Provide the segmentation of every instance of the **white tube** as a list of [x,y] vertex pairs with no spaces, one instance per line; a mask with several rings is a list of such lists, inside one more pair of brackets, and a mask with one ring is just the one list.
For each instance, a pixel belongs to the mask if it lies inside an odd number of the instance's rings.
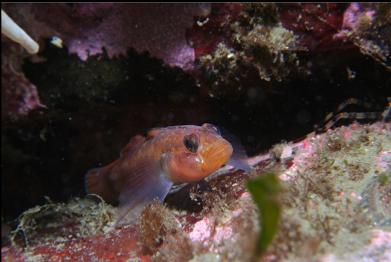
[[5,35],[25,48],[30,54],[34,54],[38,53],[39,49],[39,46],[37,42],[36,42],[21,28],[2,10],[1,11],[1,32]]

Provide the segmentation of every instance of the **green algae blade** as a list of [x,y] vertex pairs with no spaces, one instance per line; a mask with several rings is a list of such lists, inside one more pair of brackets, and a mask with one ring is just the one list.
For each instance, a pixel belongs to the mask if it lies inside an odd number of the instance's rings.
[[265,251],[272,241],[278,230],[279,222],[281,215],[281,206],[278,200],[278,196],[282,190],[278,177],[272,173],[266,173],[252,180],[248,181],[247,187],[251,194],[253,199],[257,206],[260,214],[260,220],[261,232],[258,241],[257,246],[256,253],[259,254]]

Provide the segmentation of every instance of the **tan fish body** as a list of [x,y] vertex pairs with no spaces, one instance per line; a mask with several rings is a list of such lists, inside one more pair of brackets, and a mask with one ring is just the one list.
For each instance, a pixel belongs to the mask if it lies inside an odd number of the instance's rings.
[[230,160],[233,150],[232,145],[220,135],[216,127],[210,124],[199,126],[189,125],[152,129],[146,137],[139,135],[132,138],[126,147],[122,150],[119,158],[107,166],[89,171],[86,176],[86,187],[88,192],[99,195],[108,202],[112,203],[119,202],[121,209],[120,220],[129,212],[136,216],[140,213],[143,207],[155,198],[163,201],[174,183],[193,182],[199,181],[216,171]]

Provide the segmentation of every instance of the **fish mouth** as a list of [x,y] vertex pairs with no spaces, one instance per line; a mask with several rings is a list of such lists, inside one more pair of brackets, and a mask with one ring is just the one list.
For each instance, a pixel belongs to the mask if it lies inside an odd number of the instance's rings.
[[233,148],[231,144],[226,140],[222,138],[217,140],[210,144],[205,152],[204,151],[203,157],[205,164],[205,169],[206,169],[211,173],[217,170],[222,166],[228,162],[231,157],[233,152]]

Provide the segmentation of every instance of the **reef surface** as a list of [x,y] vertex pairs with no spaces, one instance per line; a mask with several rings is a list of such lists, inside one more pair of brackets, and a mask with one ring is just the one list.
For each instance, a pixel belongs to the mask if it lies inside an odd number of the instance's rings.
[[[280,197],[282,216],[279,234],[260,261],[301,261],[310,255],[321,261],[391,261],[390,210],[390,125],[381,115],[390,103],[391,69],[391,5],[386,3],[309,3],[275,4],[271,3],[153,4],[26,4],[4,3],[1,8],[40,44],[40,52],[32,57],[17,44],[2,36],[2,259],[47,261],[74,259],[184,261],[249,261],[254,258],[255,243],[262,229],[259,223],[259,213],[246,187],[247,181],[271,172],[277,175],[285,189]],[[169,195],[164,203],[154,203],[145,210],[139,224],[116,229],[112,227],[118,210],[94,196],[84,196],[84,175],[88,170],[111,162],[131,137],[154,127],[187,124],[202,124],[206,122],[220,126],[237,135],[249,155],[254,171],[250,176],[225,168],[204,182],[183,188]],[[62,47],[53,44],[53,38],[62,40]],[[341,116],[338,122],[333,123],[331,115]]]
[[77,198],[67,203],[55,203],[49,200],[47,204],[29,209],[21,215],[17,229],[10,234],[12,242],[1,249],[3,261],[28,259],[34,261],[56,261],[60,259],[108,260],[125,261],[129,260],[150,261],[250,261],[254,258],[255,244],[261,229],[257,209],[246,187],[246,181],[268,172],[274,172],[280,179],[285,191],[280,196],[282,215],[278,233],[269,249],[257,260],[264,261],[304,260],[310,256],[319,261],[388,261],[391,257],[391,125],[379,122],[371,125],[356,124],[331,130],[324,134],[308,137],[296,143],[285,143],[276,145],[266,154],[251,158],[254,169],[249,177],[241,171],[223,170],[206,182],[188,186],[168,196],[165,203],[154,202],[145,208],[137,225],[114,228],[116,208],[105,203],[97,197]]

